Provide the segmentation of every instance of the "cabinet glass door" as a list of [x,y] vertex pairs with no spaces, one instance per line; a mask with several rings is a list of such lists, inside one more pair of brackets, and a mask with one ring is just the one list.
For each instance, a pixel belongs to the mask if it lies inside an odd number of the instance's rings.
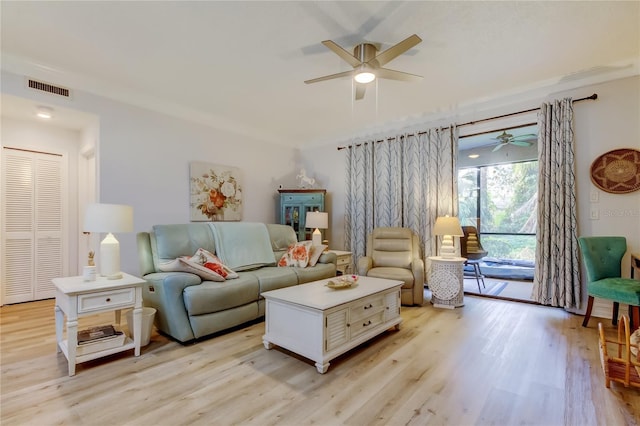
[[298,234],[300,227],[300,205],[283,205],[283,212],[284,224],[291,226]]

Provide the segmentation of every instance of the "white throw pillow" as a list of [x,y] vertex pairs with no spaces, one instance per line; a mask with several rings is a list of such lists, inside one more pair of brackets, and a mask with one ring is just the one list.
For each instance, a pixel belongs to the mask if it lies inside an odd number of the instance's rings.
[[210,269],[196,262],[186,258],[177,258],[182,265],[184,271],[193,273],[208,281],[213,281],[222,282],[226,279],[221,275]]
[[222,263],[219,258],[203,248],[199,248],[194,255],[190,257],[186,256],[180,257],[170,261],[159,264],[159,269],[164,272],[187,272],[195,274],[199,276],[204,280],[221,282],[230,279],[238,278],[238,274]]
[[193,256],[189,260],[203,266],[204,267],[211,270],[221,276],[225,279],[233,279],[238,278],[238,274],[222,263],[222,261],[216,256],[203,248],[199,248]]
[[311,247],[309,259],[309,265],[307,265],[312,267],[316,265],[320,257],[324,251],[328,246],[326,245],[312,245]]
[[167,272],[188,272],[200,276],[202,279],[210,281],[225,281],[225,278],[213,271],[191,260],[185,256],[166,262],[159,264],[160,271]]

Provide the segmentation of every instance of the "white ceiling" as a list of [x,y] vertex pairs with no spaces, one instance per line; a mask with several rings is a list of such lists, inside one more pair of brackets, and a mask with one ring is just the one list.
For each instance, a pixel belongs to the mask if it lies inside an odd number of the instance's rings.
[[[53,2],[1,1],[1,48],[3,69],[64,86],[122,100],[267,140],[294,146],[304,144],[341,142],[357,132],[399,122],[407,123],[428,115],[508,94],[546,82],[562,82],[637,67],[640,56],[640,1],[488,2],[394,2],[277,2],[273,1],[127,2]],[[383,50],[415,33],[424,41],[385,67],[425,76],[419,84],[383,80],[361,101],[353,102],[349,78],[306,85],[302,81],[347,70],[351,67],[320,43],[329,38],[349,50],[362,41],[381,43]],[[3,96],[3,114],[12,104]]]

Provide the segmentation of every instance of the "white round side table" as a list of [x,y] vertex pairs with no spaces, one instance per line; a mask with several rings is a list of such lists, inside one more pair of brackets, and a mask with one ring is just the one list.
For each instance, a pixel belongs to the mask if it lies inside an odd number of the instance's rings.
[[447,258],[439,256],[432,256],[428,258],[431,262],[431,266],[428,285],[432,293],[431,303],[436,307],[447,308],[452,309],[456,307],[460,307],[464,305],[464,282],[463,269],[466,258],[460,257],[455,257]]

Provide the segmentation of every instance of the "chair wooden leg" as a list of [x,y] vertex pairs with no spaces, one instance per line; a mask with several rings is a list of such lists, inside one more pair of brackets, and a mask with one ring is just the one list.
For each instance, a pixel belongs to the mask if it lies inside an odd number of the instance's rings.
[[589,296],[588,299],[587,309],[586,310],[584,319],[582,325],[583,327],[587,327],[591,314],[594,300],[594,296]]
[[613,302],[613,306],[612,323],[615,327],[617,325],[619,312],[619,302]]

